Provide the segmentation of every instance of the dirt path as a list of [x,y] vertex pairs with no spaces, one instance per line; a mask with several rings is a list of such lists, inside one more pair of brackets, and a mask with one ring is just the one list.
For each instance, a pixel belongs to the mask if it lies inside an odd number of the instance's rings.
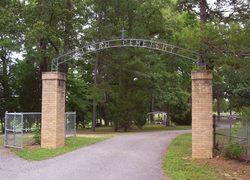
[[1,180],[23,180],[79,180],[124,180],[157,180],[166,179],[163,174],[161,167],[162,159],[168,145],[174,137],[180,134],[190,132],[188,129],[183,131],[170,131],[139,133],[117,136],[99,143],[82,148],[70,153],[65,154],[52,159],[36,162],[29,162],[16,157],[14,155],[6,153],[0,151],[0,174]]

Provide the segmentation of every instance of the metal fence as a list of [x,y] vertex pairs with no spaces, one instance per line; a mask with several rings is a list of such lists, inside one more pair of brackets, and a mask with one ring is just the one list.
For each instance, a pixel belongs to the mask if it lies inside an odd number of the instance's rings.
[[[37,112],[19,113],[10,113],[6,112],[5,117],[5,127],[4,146],[6,147],[21,148],[24,146],[34,145],[35,143],[35,138],[34,140],[35,133],[40,133],[41,125],[41,113]],[[66,112],[65,115],[65,137],[74,136],[76,136],[76,112]]]
[[23,117],[22,113],[6,113],[5,116],[5,128],[4,145],[6,147],[14,147],[21,148],[23,143]]
[[74,112],[66,112],[65,115],[65,136],[67,137],[72,136],[76,136],[76,113]]
[[236,143],[241,144],[244,148],[245,152],[243,158],[247,160],[250,160],[250,146],[249,131],[250,127],[248,122],[240,118],[240,116],[233,115],[225,116],[218,116],[214,115],[213,117],[214,125],[214,147],[221,152],[223,152],[224,148],[228,145],[232,143]]

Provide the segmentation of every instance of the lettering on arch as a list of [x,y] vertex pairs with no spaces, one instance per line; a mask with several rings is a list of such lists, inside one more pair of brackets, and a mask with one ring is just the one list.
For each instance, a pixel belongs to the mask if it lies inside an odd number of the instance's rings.
[[82,47],[65,54],[53,59],[52,61],[52,65],[51,69],[54,70],[58,70],[58,66],[61,64],[66,62],[73,58],[74,59],[78,59],[85,54],[95,52],[99,50],[102,50],[110,48],[121,47],[127,47],[144,48],[161,51],[179,56],[180,57],[194,61],[197,61],[198,57],[198,53],[194,51],[192,51],[168,44],[157,41],[151,40],[141,39],[125,38],[127,39],[121,38],[123,39],[118,39],[106,40],[99,42],[91,42],[87,44]]

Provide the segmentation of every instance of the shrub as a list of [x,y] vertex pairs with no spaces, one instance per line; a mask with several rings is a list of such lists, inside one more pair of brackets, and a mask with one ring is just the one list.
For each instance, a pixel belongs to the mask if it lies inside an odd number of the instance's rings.
[[236,122],[236,123],[232,125],[232,129],[231,130],[232,136],[238,136],[236,135],[240,132],[238,131],[243,128],[243,126],[242,122]]
[[244,152],[244,148],[241,144],[237,143],[230,143],[225,149],[225,157],[231,159],[240,159],[242,156]]
[[41,144],[41,129],[40,124],[36,124],[36,125],[33,132],[33,138],[35,142],[35,144]]

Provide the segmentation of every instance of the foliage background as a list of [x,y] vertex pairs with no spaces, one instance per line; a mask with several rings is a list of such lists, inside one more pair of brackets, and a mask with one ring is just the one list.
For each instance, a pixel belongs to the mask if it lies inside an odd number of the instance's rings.
[[[164,0],[110,0],[106,1],[92,0],[2,0],[0,4],[0,72],[0,120],[4,115],[5,111],[41,111],[41,73],[50,70],[51,60],[61,54],[66,53],[89,42],[121,37],[121,29],[126,28],[125,37],[151,39],[165,42],[200,52],[207,64],[207,68],[213,70],[214,76],[214,109],[218,114],[223,111],[239,112],[243,106],[250,107],[250,99],[249,24],[249,11],[246,11],[247,5],[245,1],[236,1],[231,4],[224,0],[216,2],[212,5],[206,1]],[[191,88],[190,73],[195,67],[195,63],[173,56],[141,49],[124,48],[122,49],[112,49],[85,56],[79,61],[74,61],[61,67],[60,70],[68,74],[66,104],[67,111],[77,111],[77,121],[78,127],[84,127],[94,119],[103,119],[106,125],[112,124],[115,130],[122,128],[126,131],[133,125],[140,127],[144,125],[147,112],[155,110],[167,111],[170,119],[178,124],[191,124],[190,104]],[[201,13],[204,7],[206,8],[205,15]]]

